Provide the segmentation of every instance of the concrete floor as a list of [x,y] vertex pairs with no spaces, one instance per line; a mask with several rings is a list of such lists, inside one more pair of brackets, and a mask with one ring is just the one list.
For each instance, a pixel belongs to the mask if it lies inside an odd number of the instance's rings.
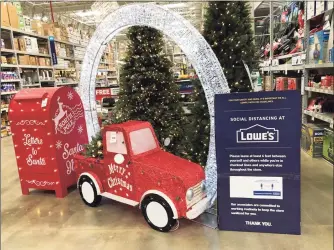
[[10,137],[2,138],[1,153],[1,216],[2,220],[1,237],[1,249],[8,250],[23,249],[64,250],[89,249],[108,250],[131,249],[142,250],[187,249],[246,249],[267,250],[276,249],[280,250],[309,249],[333,250],[333,166],[320,159],[313,159],[302,152],[302,236],[220,231],[213,230],[186,220],[181,220],[180,227],[177,231],[169,233],[160,233],[153,230],[146,224],[139,210],[107,199],[103,199],[102,205],[96,208],[91,208],[84,205],[77,191],[73,190],[65,199],[57,199],[53,192],[33,191],[29,196],[22,196],[20,188],[12,141]]

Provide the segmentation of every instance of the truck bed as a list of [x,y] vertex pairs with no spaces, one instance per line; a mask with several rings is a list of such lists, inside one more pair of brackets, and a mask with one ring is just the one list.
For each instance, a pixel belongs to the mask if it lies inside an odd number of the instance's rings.
[[95,169],[93,171],[96,173],[103,170],[104,162],[103,160],[96,158],[91,157],[87,157],[83,155],[79,154],[75,154],[77,155],[74,155],[74,168],[78,178],[83,172],[89,172],[93,170],[91,169]]

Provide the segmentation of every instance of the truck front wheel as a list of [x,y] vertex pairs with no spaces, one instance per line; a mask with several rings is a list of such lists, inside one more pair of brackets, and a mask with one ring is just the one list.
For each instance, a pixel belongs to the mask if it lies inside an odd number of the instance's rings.
[[141,209],[144,217],[148,224],[154,229],[161,232],[167,232],[171,230],[177,224],[177,220],[173,218],[173,212],[170,206],[166,201],[166,200],[161,197],[160,196],[155,194],[152,194],[148,196],[144,198],[144,199],[141,203]]
[[95,185],[92,180],[88,177],[87,176],[83,176],[80,178],[79,185],[79,189],[80,195],[85,204],[91,207],[95,207],[99,205],[101,201],[102,197],[103,196],[97,195],[97,191]]

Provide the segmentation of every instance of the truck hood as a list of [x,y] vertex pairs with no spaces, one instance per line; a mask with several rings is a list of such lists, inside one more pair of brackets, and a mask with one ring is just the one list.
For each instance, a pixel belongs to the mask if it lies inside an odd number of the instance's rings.
[[136,159],[133,160],[137,163],[141,165],[152,170],[162,172],[168,173],[172,175],[181,179],[187,188],[191,187],[195,185],[201,181],[205,179],[205,174],[203,168],[199,165],[167,152],[163,151],[164,150],[160,150],[151,153],[144,156],[140,156]]

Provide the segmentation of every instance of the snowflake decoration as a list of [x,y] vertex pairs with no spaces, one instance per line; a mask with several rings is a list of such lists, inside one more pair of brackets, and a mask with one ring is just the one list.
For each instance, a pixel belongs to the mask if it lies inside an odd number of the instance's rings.
[[82,134],[83,130],[83,128],[81,124],[80,127],[79,125],[77,130],[79,134]]
[[62,143],[59,139],[56,143],[56,148],[59,149],[62,147]]
[[68,99],[71,100],[73,99],[73,94],[70,90],[67,95]]

